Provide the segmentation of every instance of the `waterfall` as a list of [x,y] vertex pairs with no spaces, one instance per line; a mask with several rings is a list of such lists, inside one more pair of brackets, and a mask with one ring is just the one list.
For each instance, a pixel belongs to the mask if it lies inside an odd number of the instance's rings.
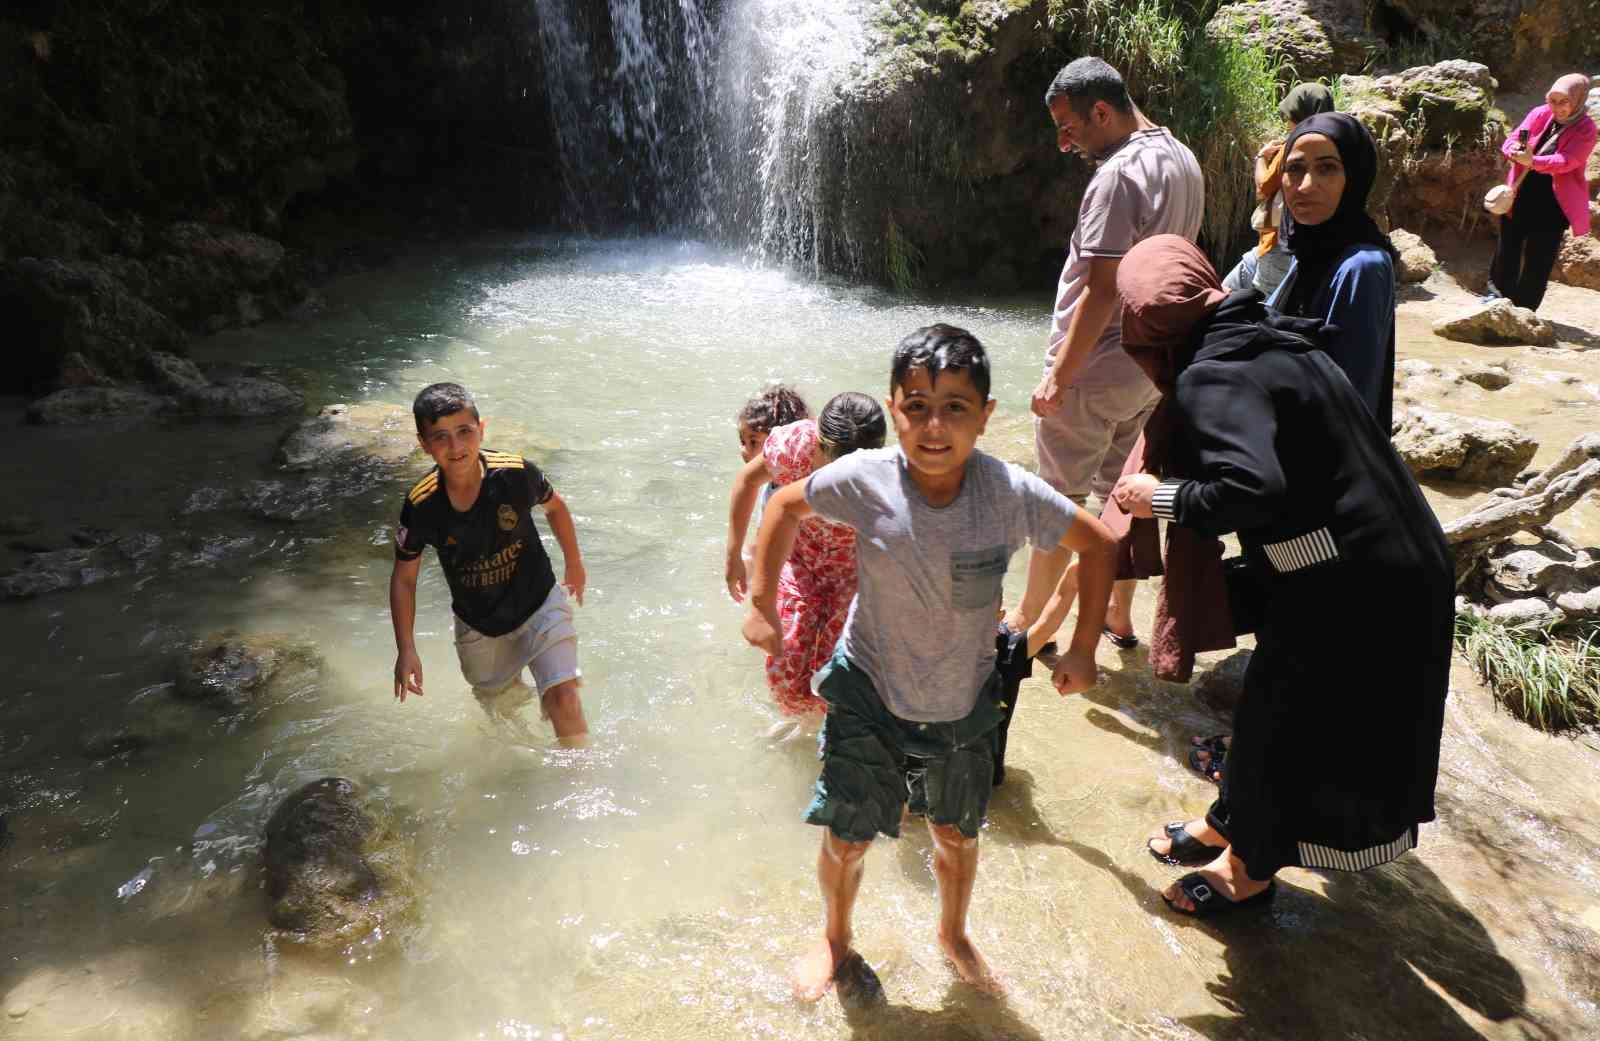
[[764,258],[819,269],[822,258],[840,247],[854,253],[854,244],[829,242],[838,223],[830,218],[827,176],[839,176],[846,161],[838,124],[821,118],[838,103],[838,90],[861,63],[868,42],[862,0],[740,0],[724,21],[719,108],[722,135],[734,180],[719,195],[724,233],[740,234]]
[[533,0],[545,70],[545,85],[561,159],[561,178],[569,220],[580,229],[619,223],[654,229],[693,227],[705,219],[695,204],[706,196],[713,166],[710,127],[714,33],[702,0]]
[[838,102],[840,88],[860,65],[868,44],[864,0],[533,0],[544,58],[545,86],[556,130],[568,220],[581,231],[616,226],[699,234],[746,247],[765,259],[817,268],[823,258],[857,250],[828,213],[846,159],[838,123],[823,118]]

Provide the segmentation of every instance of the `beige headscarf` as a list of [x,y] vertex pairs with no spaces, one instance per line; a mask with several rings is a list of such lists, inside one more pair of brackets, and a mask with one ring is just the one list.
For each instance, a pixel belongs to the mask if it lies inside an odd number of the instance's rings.
[[1548,91],[1546,97],[1555,94],[1565,94],[1574,104],[1574,112],[1567,122],[1570,122],[1584,113],[1591,87],[1590,77],[1581,73],[1569,73],[1558,78]]

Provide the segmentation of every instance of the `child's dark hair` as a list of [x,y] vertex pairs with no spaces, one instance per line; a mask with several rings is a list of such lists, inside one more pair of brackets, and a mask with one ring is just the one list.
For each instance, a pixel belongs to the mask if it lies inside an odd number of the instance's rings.
[[931,380],[936,380],[938,374],[945,371],[959,371],[967,373],[984,401],[988,401],[991,379],[990,362],[983,346],[976,337],[964,329],[941,323],[921,328],[903,338],[896,348],[892,361],[890,393],[902,385],[911,370],[917,368],[927,371]]
[[765,390],[745,403],[736,417],[739,424],[749,427],[753,431],[765,434],[777,427],[786,425],[810,417],[809,408],[798,392],[786,385],[778,384]]
[[472,395],[461,385],[449,382],[440,382],[425,387],[414,400],[413,412],[418,434],[424,433],[427,425],[447,416],[463,410],[471,411],[474,420],[481,419]]
[[831,462],[858,449],[879,448],[884,445],[887,431],[886,419],[879,403],[869,395],[857,392],[842,392],[829,400],[817,419],[819,444],[826,458]]

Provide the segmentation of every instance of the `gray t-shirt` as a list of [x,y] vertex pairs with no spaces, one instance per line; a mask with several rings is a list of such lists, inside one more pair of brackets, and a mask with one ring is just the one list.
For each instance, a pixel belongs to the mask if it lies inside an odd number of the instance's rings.
[[[1066,262],[1058,285],[1047,356],[1051,360],[1066,337],[1073,312],[1087,284],[1090,259],[1120,258],[1142,239],[1167,232],[1195,241],[1200,229],[1204,204],[1204,174],[1191,151],[1162,127],[1136,132],[1100,163],[1084,193]],[[1120,346],[1121,307],[1119,302],[1091,354],[1072,382],[1074,386],[1093,389],[1134,388],[1154,395],[1153,385]]]
[[966,717],[994,666],[996,626],[1004,576],[1011,557],[1026,541],[1045,548],[1057,546],[1072,524],[1075,506],[1033,474],[976,450],[969,459],[957,499],[943,507],[930,506],[913,484],[900,448],[856,451],[810,475],[805,486],[807,503],[822,517],[851,526],[857,532],[858,586],[842,637],[843,652],[872,679],[886,706],[898,717],[917,722],[946,722]]

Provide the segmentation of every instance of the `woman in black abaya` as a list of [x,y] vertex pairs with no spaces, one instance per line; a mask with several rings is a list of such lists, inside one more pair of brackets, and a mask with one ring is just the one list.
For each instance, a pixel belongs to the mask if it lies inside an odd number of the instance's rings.
[[[1221,795],[1205,818],[1167,826],[1149,847],[1160,860],[1201,867],[1170,887],[1164,896],[1179,913],[1206,914],[1265,901],[1277,870],[1294,866],[1360,870],[1393,859],[1416,845],[1419,823],[1430,821],[1452,645],[1454,572],[1441,529],[1411,476],[1347,376],[1318,345],[1319,323],[1269,313],[1255,292],[1227,294],[1198,248],[1177,236],[1156,236],[1135,246],[1119,269],[1124,346],[1165,393],[1147,431],[1147,463],[1161,473],[1124,476],[1112,495],[1134,517],[1156,516],[1211,536],[1234,532],[1264,586],[1265,605],[1224,770]],[[1217,566],[1215,561],[1176,561],[1168,557],[1168,581],[1177,584],[1185,567]],[[1363,762],[1351,770],[1345,748],[1351,731],[1361,733]],[[1185,604],[1186,611],[1227,611],[1225,604]]]

